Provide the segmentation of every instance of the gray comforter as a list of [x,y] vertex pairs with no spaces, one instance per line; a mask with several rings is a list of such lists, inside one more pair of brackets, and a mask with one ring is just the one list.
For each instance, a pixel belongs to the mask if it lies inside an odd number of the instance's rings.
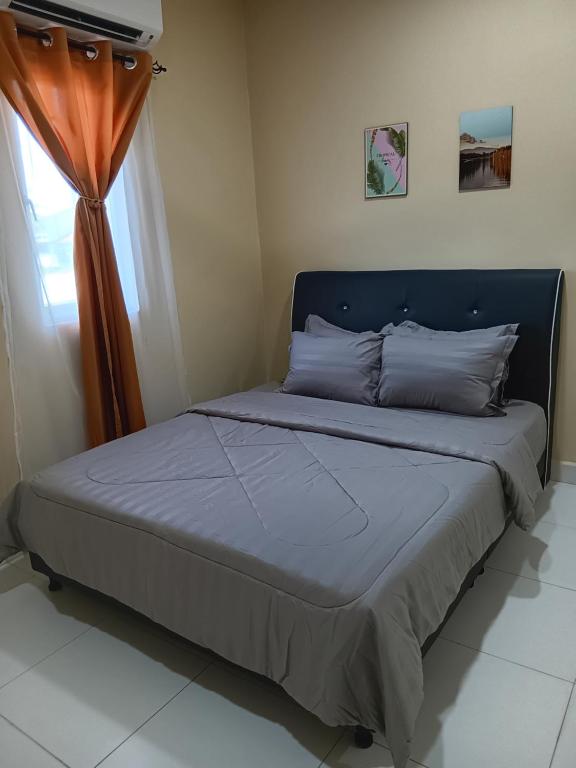
[[200,405],[178,418],[68,460],[22,483],[0,513],[0,557],[18,547],[39,553],[53,569],[116,598],[176,632],[278,682],[295,699],[330,725],[362,725],[385,732],[398,768],[405,766],[423,693],[421,644],[439,625],[468,571],[503,529],[508,510],[522,528],[532,524],[534,502],[541,486],[532,449],[511,418],[473,419],[414,411],[383,409],[267,392],[247,392]]

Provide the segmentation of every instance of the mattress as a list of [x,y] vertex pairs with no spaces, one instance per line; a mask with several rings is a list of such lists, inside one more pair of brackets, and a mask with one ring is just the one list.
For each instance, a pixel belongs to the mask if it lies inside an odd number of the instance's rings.
[[42,472],[23,485],[0,513],[0,546],[19,546],[38,553],[55,571],[118,599],[179,634],[279,683],[291,696],[330,725],[361,725],[385,731],[398,767],[405,766],[423,693],[420,646],[441,622],[469,570],[502,531],[509,512],[521,527],[529,527],[540,486],[536,465],[546,428],[542,410],[531,404],[512,402],[506,417],[478,419],[426,412],[375,408],[267,392],[247,392],[200,405],[180,417],[76,457]]

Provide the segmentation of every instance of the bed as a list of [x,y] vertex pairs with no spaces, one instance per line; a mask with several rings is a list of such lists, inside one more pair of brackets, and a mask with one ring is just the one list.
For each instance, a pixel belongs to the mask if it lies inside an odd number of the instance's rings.
[[70,579],[112,597],[180,635],[280,684],[295,700],[331,726],[355,726],[358,745],[369,746],[374,730],[384,732],[398,768],[407,764],[414,727],[423,696],[422,656],[511,519],[526,529],[532,524],[535,500],[550,474],[562,280],[560,270],[309,272],[297,275],[293,296],[292,328],[301,331],[311,312],[352,331],[377,330],[387,323],[409,319],[435,328],[462,330],[520,322],[520,339],[512,355],[506,418],[482,418],[343,403],[258,389],[199,404],[177,418],[67,460],[21,484],[0,512],[0,551],[28,550],[34,567],[50,576],[52,589]]

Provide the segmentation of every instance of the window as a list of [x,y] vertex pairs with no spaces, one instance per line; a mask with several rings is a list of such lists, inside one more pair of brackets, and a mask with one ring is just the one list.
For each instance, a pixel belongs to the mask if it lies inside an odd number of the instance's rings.
[[[78,311],[73,264],[73,239],[75,208],[79,196],[64,179],[52,161],[36,141],[22,122],[18,119],[18,139],[25,186],[26,204],[33,234],[37,245],[40,276],[39,283],[48,323],[78,323]],[[129,315],[137,314],[139,308],[127,208],[126,191],[122,169],[107,199],[107,207],[124,297]]]

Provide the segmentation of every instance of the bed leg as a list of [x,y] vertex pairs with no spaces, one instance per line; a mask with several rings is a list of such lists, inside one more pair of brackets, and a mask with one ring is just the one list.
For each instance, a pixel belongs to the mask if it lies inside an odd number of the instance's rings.
[[485,573],[485,569],[483,566],[478,572],[471,583],[469,587],[470,589],[474,587],[475,583],[477,578]]
[[364,726],[356,725],[354,732],[354,740],[356,747],[363,749],[367,749],[371,747],[373,743],[373,735],[371,731],[363,727]]
[[63,587],[62,583],[58,580],[54,578],[50,577],[49,584],[48,588],[50,592],[54,592],[61,591]]

